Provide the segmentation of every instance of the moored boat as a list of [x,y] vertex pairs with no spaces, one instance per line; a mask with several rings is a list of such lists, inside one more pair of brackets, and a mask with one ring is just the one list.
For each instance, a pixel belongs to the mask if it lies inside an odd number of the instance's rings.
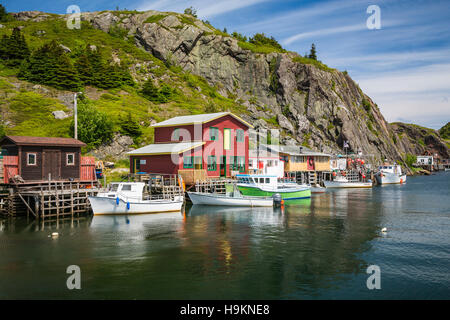
[[143,192],[146,184],[141,182],[134,183],[130,182],[110,183],[109,191],[102,193],[98,193],[97,196],[89,196],[89,201],[91,205],[94,215],[107,215],[140,214],[154,213],[171,212],[180,212],[184,201],[184,196],[176,196],[172,199],[167,199],[143,197]]
[[312,194],[316,194],[325,193],[326,192],[326,188],[323,187],[319,185],[315,185],[311,186],[311,192]]
[[406,174],[403,174],[400,165],[389,165],[385,164],[385,165],[379,167],[379,171],[377,172],[375,176],[379,184],[402,184],[406,182]]
[[272,197],[276,194],[280,195],[282,199],[287,200],[310,198],[311,196],[311,190],[310,186],[300,185],[293,183],[278,184],[278,180],[277,176],[267,175],[256,175],[240,174],[236,176],[238,180],[237,186],[240,192],[245,196],[268,197]]
[[228,195],[212,193],[191,192],[187,192],[191,200],[194,205],[205,205],[224,206],[247,207],[268,207],[273,206],[273,198],[267,197],[251,197],[239,195]]
[[372,181],[366,181],[368,182],[360,181],[351,181],[346,178],[347,177],[340,176],[336,178],[332,181],[323,181],[325,187],[328,188],[372,188]]

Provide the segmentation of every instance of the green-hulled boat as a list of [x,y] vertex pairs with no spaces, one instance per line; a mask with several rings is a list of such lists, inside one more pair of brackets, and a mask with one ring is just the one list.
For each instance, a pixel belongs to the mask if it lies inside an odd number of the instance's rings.
[[279,183],[276,176],[266,175],[255,175],[241,174],[236,176],[238,180],[237,186],[240,192],[245,196],[252,196],[271,197],[276,194],[280,195],[282,199],[287,200],[302,199],[311,198],[311,187],[304,185],[300,185],[293,183]]

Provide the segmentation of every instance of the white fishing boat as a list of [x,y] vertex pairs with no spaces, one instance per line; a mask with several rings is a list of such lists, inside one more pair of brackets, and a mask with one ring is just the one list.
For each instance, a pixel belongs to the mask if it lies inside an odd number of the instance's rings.
[[187,192],[191,200],[194,205],[202,205],[223,206],[246,207],[269,207],[273,206],[273,198],[269,197],[253,197],[243,196],[237,192],[233,192],[233,194],[228,194],[228,195],[212,193],[191,192]]
[[94,215],[107,215],[140,214],[154,213],[171,212],[180,212],[185,198],[182,195],[176,196],[172,199],[167,199],[143,197],[143,192],[145,187],[145,183],[139,182],[120,182],[110,184],[109,188],[106,192],[97,194],[97,196],[89,196],[89,201],[91,205]]
[[401,184],[406,182],[406,174],[403,174],[400,165],[382,165],[384,166],[379,166],[379,170],[376,174],[375,176],[379,184]]
[[326,188],[325,188],[321,186],[316,184],[317,185],[312,185],[311,188],[311,192],[312,194],[316,194],[325,193],[326,192]]
[[328,188],[372,188],[372,181],[366,181],[368,182],[360,181],[349,181],[346,177],[342,176],[337,176],[339,177],[335,177],[333,181],[323,181],[325,187]]

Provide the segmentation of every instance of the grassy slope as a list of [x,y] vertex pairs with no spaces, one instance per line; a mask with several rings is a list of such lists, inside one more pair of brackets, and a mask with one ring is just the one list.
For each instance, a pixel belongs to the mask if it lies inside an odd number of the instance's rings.
[[[109,34],[93,28],[89,24],[84,22],[80,30],[69,30],[61,18],[56,16],[50,20],[41,22],[14,21],[3,24],[7,27],[0,29],[0,37],[4,34],[10,34],[13,27],[18,26],[24,26],[23,31],[30,49],[35,49],[41,46],[46,42],[55,39],[72,50],[71,56],[74,57],[77,51],[87,45],[96,45],[105,57],[109,59],[115,54],[122,62],[134,67],[133,74],[138,83],[136,87],[126,87],[107,91],[94,88],[85,88],[86,95],[98,109],[108,113],[116,123],[120,115],[129,111],[142,123],[144,134],[139,144],[151,143],[153,139],[153,130],[148,126],[152,120],[160,121],[176,115],[204,113],[206,107],[219,111],[228,110],[241,114],[247,112],[245,107],[236,102],[220,95],[217,87],[210,86],[203,78],[184,72],[181,68],[174,66],[168,66],[148,53],[136,47],[133,43],[114,34]],[[3,120],[7,125],[6,134],[45,136],[69,136],[69,127],[71,119],[57,120],[51,115],[51,111],[58,110],[71,111],[56,98],[62,93],[71,94],[46,87],[48,93],[32,89],[33,85],[23,81],[19,81],[16,77],[18,70],[6,67],[0,63],[0,110]],[[173,98],[167,104],[155,104],[140,96],[139,91],[142,84],[149,76],[155,79],[155,83],[166,84],[173,88],[174,92]],[[45,35],[37,35],[39,30],[45,31]]]

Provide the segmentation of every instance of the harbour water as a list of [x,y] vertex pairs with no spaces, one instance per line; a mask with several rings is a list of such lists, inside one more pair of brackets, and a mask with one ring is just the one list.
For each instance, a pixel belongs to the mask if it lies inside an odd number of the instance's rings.
[[[429,176],[408,177],[407,184],[376,187],[372,189],[331,190],[307,200],[303,200],[287,205],[284,211],[270,208],[246,209],[203,207],[187,207],[184,214],[167,214],[111,217],[99,216],[73,221],[43,224],[23,219],[0,222],[0,299],[285,299],[450,299],[450,171]],[[369,265],[378,265],[381,271],[381,290],[369,290],[365,284],[369,275],[365,272]],[[69,275],[65,271],[70,264],[81,268],[81,290],[68,290],[66,284]],[[52,232],[59,232],[59,237],[51,238]],[[385,226],[387,233],[380,232]]]

